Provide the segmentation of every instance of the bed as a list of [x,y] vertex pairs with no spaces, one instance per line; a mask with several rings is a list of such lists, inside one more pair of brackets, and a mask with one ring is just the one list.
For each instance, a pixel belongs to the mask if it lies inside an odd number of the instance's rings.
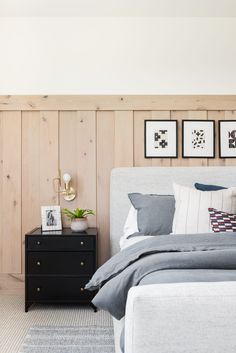
[[[188,283],[166,283],[135,286],[129,290],[125,311],[125,316],[119,320],[114,319],[114,328],[116,348],[116,353],[120,353],[120,335],[125,322],[125,353],[177,353],[190,352],[203,353],[210,352],[219,353],[223,350],[227,353],[232,353],[236,351],[236,340],[233,335],[236,330],[236,283],[234,279],[225,281]],[[120,252],[119,242],[130,205],[127,194],[131,192],[138,192],[146,194],[173,194],[173,181],[191,187],[196,181],[207,184],[220,184],[229,187],[235,186],[236,176],[236,167],[230,167],[177,167],[167,168],[151,167],[147,168],[122,168],[114,169],[111,174],[110,223],[111,256]],[[235,252],[235,241],[232,236],[233,247]],[[236,270],[235,263],[231,267]],[[135,245],[137,249],[143,247]]]

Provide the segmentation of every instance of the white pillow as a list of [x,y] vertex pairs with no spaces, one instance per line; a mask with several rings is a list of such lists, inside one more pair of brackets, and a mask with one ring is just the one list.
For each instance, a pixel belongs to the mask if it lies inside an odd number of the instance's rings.
[[123,237],[126,238],[130,235],[135,233],[139,231],[138,229],[137,220],[137,211],[132,205],[131,207],[128,214],[123,230]]
[[226,189],[217,191],[201,191],[174,183],[173,185],[176,204],[175,205],[175,211],[173,223],[173,234],[182,234],[205,233],[212,232],[208,208],[215,208],[218,210],[235,214],[236,212],[236,187]]

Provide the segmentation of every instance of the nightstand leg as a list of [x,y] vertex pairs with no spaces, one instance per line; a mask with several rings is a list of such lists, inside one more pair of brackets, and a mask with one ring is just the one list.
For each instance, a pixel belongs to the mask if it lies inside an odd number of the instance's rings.
[[30,302],[25,302],[25,311],[27,314],[29,307],[33,304]]
[[90,303],[91,306],[95,313],[96,311],[97,313],[97,307],[92,303]]

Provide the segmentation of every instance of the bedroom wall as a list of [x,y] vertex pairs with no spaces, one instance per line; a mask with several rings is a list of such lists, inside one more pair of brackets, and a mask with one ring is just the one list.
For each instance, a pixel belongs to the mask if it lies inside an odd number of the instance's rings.
[[[142,166],[179,166],[236,165],[236,159],[218,159],[218,131],[216,131],[216,159],[181,159],[181,124],[179,124],[179,159],[144,159],[144,119],[151,119],[215,119],[236,119],[236,96],[58,96],[0,96],[0,215],[0,274],[0,288],[22,288],[24,265],[24,234],[40,224],[40,205],[59,204],[63,207],[81,207],[94,208],[97,217],[90,218],[90,225],[99,227],[99,260],[100,264],[106,260],[109,254],[109,185],[111,169],[115,167]],[[78,192],[78,196],[74,202],[67,203],[53,192],[52,179],[57,176],[58,168],[72,175],[74,185]]]
[[[154,17],[148,17],[124,18],[120,17],[90,18],[56,17],[46,18],[40,17],[6,18],[0,17],[0,41],[1,45],[0,66],[0,94],[159,94],[236,94],[235,80],[236,74],[236,67],[235,63],[236,47],[232,42],[236,35],[236,18],[230,17],[223,18],[179,17],[166,18]],[[184,13],[184,9],[179,9],[180,13]],[[207,9],[205,4],[202,9]],[[216,7],[212,6],[214,11]]]

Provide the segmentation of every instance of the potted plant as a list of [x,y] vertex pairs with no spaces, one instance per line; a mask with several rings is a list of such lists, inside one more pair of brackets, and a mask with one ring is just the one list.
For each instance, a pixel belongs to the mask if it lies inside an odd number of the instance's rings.
[[84,232],[88,227],[87,215],[94,215],[94,211],[90,209],[85,209],[77,208],[73,211],[67,210],[69,209],[64,208],[63,211],[63,213],[67,216],[70,221],[71,219],[71,227],[72,231],[77,232]]

